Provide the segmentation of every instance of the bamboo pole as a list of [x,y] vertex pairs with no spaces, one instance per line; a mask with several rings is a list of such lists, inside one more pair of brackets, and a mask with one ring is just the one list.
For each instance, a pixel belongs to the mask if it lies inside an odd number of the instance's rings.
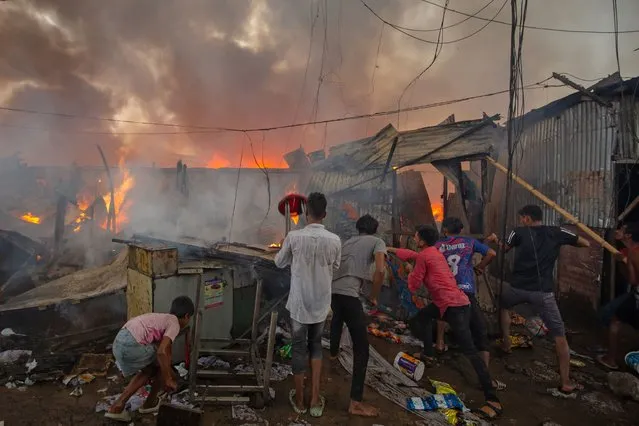
[[[531,193],[571,222],[578,228],[602,246],[612,254],[616,255],[620,252],[604,239],[586,225],[580,222],[577,218],[561,207],[542,193],[537,190],[531,185],[510,171],[510,175],[514,180]],[[485,158],[499,170],[508,175],[508,169],[490,157]]]
[[626,208],[619,216],[617,221],[623,221],[628,214],[639,204],[639,196],[637,196]]

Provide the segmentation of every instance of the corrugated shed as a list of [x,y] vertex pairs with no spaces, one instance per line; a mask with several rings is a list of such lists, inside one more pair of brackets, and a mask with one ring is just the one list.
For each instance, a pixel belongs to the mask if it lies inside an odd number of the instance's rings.
[[[590,227],[605,228],[613,226],[615,212],[613,187],[614,183],[613,159],[639,161],[637,106],[636,90],[639,86],[639,77],[628,81],[599,88],[595,91],[612,102],[612,109],[602,106],[579,93],[572,94],[531,112],[517,120],[523,120],[524,128],[520,142],[513,160],[514,172]],[[519,185],[513,182],[508,225],[512,226],[516,221],[516,210],[527,203],[543,206],[546,224],[560,224],[564,219],[551,208],[547,207]],[[488,227],[500,231],[503,220],[503,207],[501,197],[505,190],[505,175],[500,173],[495,177],[491,205],[488,212]],[[507,166],[507,148],[505,143],[499,150],[499,161]]]
[[[461,122],[399,132],[390,123],[375,136],[339,145],[331,149],[329,157],[324,161],[317,163],[316,169],[350,169],[383,168],[395,141],[397,141],[391,164],[397,166],[416,159],[432,151],[438,150],[418,163],[428,163],[439,160],[466,159],[488,155],[492,152],[494,146],[503,134],[503,129],[495,125],[488,119]],[[447,143],[454,140],[451,144],[442,148]]]

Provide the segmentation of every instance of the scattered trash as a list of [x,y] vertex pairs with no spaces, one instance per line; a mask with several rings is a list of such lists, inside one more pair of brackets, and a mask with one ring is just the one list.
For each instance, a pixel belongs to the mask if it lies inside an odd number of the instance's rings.
[[38,364],[36,360],[34,359],[32,359],[32,360],[26,363],[25,366],[27,369],[27,374],[28,374],[36,368]]
[[594,360],[592,357],[580,354],[575,351],[571,349],[570,350],[570,355],[574,357],[586,360],[592,362],[594,362]]
[[292,375],[292,367],[287,364],[273,363],[271,371],[271,381],[279,382],[284,380],[288,377]]
[[413,411],[430,411],[442,409],[462,409],[463,404],[457,395],[451,394],[440,395],[439,393],[425,398],[415,397],[409,398],[407,402],[407,409]]
[[259,424],[264,423],[269,423],[260,418],[254,410],[246,405],[232,405],[232,417],[234,420]]
[[189,372],[188,371],[185,366],[185,363],[183,362],[179,364],[174,366],[175,369],[181,378],[183,378],[183,379],[187,377]]
[[577,397],[577,393],[575,392],[568,394],[562,392],[556,387],[552,388],[548,388],[547,391],[548,393],[557,398],[570,399],[576,399]]
[[292,357],[292,345],[289,343],[279,348],[278,352],[281,358],[284,359],[291,359]]
[[416,381],[420,381],[423,376],[425,368],[425,364],[421,361],[411,356],[404,352],[399,352],[394,359],[393,366],[408,377]]
[[513,325],[517,325],[521,326],[526,324],[526,319],[522,316],[514,312],[511,312],[511,322]]
[[272,401],[273,400],[274,400],[276,395],[275,390],[274,388],[270,387],[269,388],[269,395]]
[[401,337],[398,335],[390,331],[383,331],[378,328],[370,326],[367,329],[368,333],[376,337],[383,338],[390,342],[398,344],[402,343]]
[[81,387],[79,386],[77,387],[75,387],[73,391],[68,395],[72,396],[79,397],[83,395],[83,392]]
[[106,388],[102,388],[98,390],[97,391],[98,394],[106,394],[106,393],[108,390],[108,388],[104,387]]
[[634,352],[630,352],[625,356],[624,360],[629,368],[630,368],[638,373],[639,373],[639,351],[632,351]]
[[610,372],[608,375],[608,383],[609,387],[614,394],[620,396],[633,398],[635,401],[639,401],[639,379],[630,373],[624,372]]
[[206,368],[230,369],[230,363],[227,362],[220,359],[215,356],[209,356],[205,357],[200,357],[198,360],[198,366]]
[[574,359],[570,359],[570,365],[571,365],[575,367],[581,368],[585,367],[586,364],[582,361]]
[[[288,426],[310,426],[312,425],[303,419],[299,418],[295,420],[291,422],[290,422]],[[0,426],[2,426],[1,424]]]
[[17,387],[17,385],[15,383],[11,382],[7,382],[5,385],[6,388],[9,389],[16,389]]
[[6,328],[1,331],[0,332],[0,336],[4,337],[19,336],[27,336],[24,334],[20,334],[16,333],[10,328]]
[[419,347],[423,347],[423,342],[420,340],[409,334],[406,334],[401,336],[401,343],[405,345],[415,346]]
[[536,316],[525,321],[525,326],[530,333],[534,336],[539,337],[545,336],[549,332],[546,326],[541,318]]
[[[511,349],[518,348],[532,348],[533,344],[532,339],[528,336],[517,334],[509,336],[511,345]],[[497,339],[497,344],[501,346],[503,343],[503,339],[499,338],[501,339]]]
[[118,375],[115,375],[107,377],[107,379],[108,381],[117,382],[119,381],[119,377]]
[[36,383],[29,377],[28,377],[24,380],[24,384],[27,386],[32,386]]
[[13,364],[20,360],[21,358],[25,357],[30,357],[33,351],[27,350],[7,350],[0,353],[0,364]]
[[185,388],[185,390],[176,394],[171,395],[169,403],[174,406],[191,409],[195,409],[196,405],[190,402],[189,395],[189,390]]

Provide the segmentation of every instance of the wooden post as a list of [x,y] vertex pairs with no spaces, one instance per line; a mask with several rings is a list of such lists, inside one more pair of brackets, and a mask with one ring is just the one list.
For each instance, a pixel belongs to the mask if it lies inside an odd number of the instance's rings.
[[442,205],[442,218],[446,218],[448,214],[448,180],[445,176],[443,179],[443,184]]
[[62,240],[64,236],[65,221],[67,201],[66,197],[63,194],[58,195],[57,203],[55,220],[54,237],[54,253],[58,254],[61,247]]
[[632,211],[639,203],[639,196],[637,196],[625,209],[618,217],[618,221],[623,221],[628,214],[632,212]]
[[[524,180],[511,172],[510,173],[511,178],[547,205],[552,208],[585,233],[611,253],[616,256],[619,252],[619,251],[599,235],[590,229],[589,227],[582,223],[577,218],[561,207],[542,193],[537,190],[531,185]],[[485,158],[498,169],[508,175],[508,169],[490,157]]]
[[480,214],[481,218],[481,233],[484,234],[486,233],[487,224],[486,222],[487,216],[485,211],[487,206],[488,200],[488,173],[487,162],[484,158],[480,161],[481,167],[481,210]]

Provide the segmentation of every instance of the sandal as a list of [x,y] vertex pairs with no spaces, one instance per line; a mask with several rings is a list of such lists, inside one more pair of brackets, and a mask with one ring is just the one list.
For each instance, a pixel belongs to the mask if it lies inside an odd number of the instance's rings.
[[604,360],[605,355],[604,354],[600,354],[595,358],[596,362],[604,367],[609,369],[612,370],[617,370],[620,368],[619,367],[608,362]]
[[567,391],[562,388],[562,385],[555,388],[550,388],[546,390],[552,395],[559,398],[570,399],[576,399],[579,393],[585,389],[581,384],[577,384],[571,391]]
[[295,389],[291,389],[289,393],[289,401],[295,413],[299,415],[306,414],[307,410],[306,408],[302,409],[298,408],[295,400],[296,394],[296,393]]
[[158,395],[157,399],[157,403],[154,407],[144,408],[144,406],[140,407],[138,411],[141,414],[148,414],[157,413],[159,410],[162,400]]
[[116,421],[121,422],[130,423],[132,420],[131,414],[128,411],[124,410],[122,412],[118,413],[106,412],[105,414],[105,418]]
[[507,385],[503,382],[500,381],[496,379],[493,379],[492,383],[495,390],[500,391],[505,391],[507,387]]
[[310,407],[309,414],[310,412],[311,417],[317,418],[322,417],[325,406],[325,399],[324,397],[320,395],[320,405],[318,406]]
[[503,411],[503,407],[495,406],[496,402],[490,401],[486,401],[484,405],[478,409],[471,410],[472,412],[480,417],[485,420],[490,421],[494,420],[498,418],[502,415]]

